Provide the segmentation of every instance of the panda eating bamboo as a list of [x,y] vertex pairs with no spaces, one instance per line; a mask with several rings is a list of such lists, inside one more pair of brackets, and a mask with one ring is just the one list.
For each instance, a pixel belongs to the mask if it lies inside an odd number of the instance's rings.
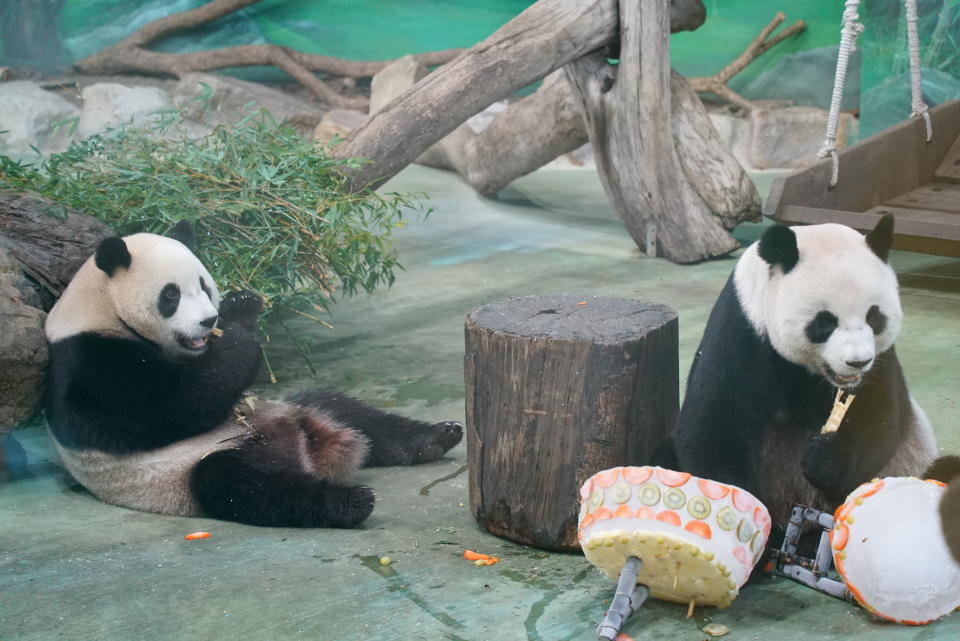
[[[180,223],[169,238],[149,233],[105,239],[76,275],[46,319],[50,353],[46,412],[54,445],[69,473],[104,502],[150,512],[175,515],[201,515],[259,525],[317,527],[351,527],[360,524],[373,511],[374,490],[349,481],[350,474],[362,465],[375,466],[417,464],[436,460],[461,440],[462,426],[454,421],[431,424],[382,412],[341,394],[307,390],[280,402],[241,402],[260,368],[261,352],[255,337],[255,321],[262,309],[262,299],[249,292],[232,292],[221,300],[213,279],[191,250],[195,237],[191,225]],[[213,330],[223,333],[211,341]]]

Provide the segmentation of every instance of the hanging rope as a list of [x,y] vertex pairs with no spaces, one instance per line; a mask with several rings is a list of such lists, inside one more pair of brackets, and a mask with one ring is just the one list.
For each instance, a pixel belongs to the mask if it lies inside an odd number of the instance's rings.
[[832,157],[832,170],[830,186],[835,187],[838,181],[839,173],[839,160],[836,148],[836,139],[845,80],[850,56],[856,49],[855,45],[857,37],[862,33],[864,27],[859,21],[858,8],[860,0],[846,0],[842,21],[841,38],[837,62],[835,79],[828,119],[827,130],[824,142],[818,154],[820,158]]
[[918,31],[918,21],[917,0],[905,0],[905,10],[907,23],[908,51],[911,79],[912,107],[911,117],[923,117],[926,127],[926,141],[930,142],[932,138],[932,125],[928,111],[928,108],[923,99],[921,73],[921,62]]

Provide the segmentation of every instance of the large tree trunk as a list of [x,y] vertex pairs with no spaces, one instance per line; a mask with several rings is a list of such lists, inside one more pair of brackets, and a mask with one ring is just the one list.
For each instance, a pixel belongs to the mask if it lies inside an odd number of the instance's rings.
[[479,524],[495,535],[539,547],[569,551],[577,549],[577,491],[586,479],[602,469],[649,460],[655,446],[668,434],[678,411],[678,328],[676,312],[663,305],[609,297],[558,294],[516,298],[485,305],[467,315],[465,333],[466,438],[469,464],[470,507]]
[[[339,158],[365,158],[371,161],[349,175],[354,189],[374,188],[386,181],[469,118],[491,104],[536,81],[570,62],[617,40],[618,36],[618,0],[540,0],[485,40],[423,79],[410,90],[376,113],[343,144],[336,149]],[[703,21],[705,14],[701,0],[677,0],[672,7],[674,20],[663,28],[676,31],[697,28]]]
[[[634,240],[650,255],[662,256],[676,262],[688,263],[726,254],[740,246],[711,211],[711,201],[724,200],[722,192],[736,186],[741,192],[745,179],[742,169],[732,182],[718,182],[721,189],[708,188],[708,198],[703,198],[696,187],[713,166],[731,169],[729,164],[708,162],[721,156],[708,147],[709,154],[680,154],[677,149],[712,141],[710,132],[704,137],[700,131],[713,128],[692,121],[683,123],[681,136],[675,136],[671,113],[671,84],[682,90],[683,78],[671,75],[669,61],[669,11],[664,2],[620,2],[620,44],[619,65],[610,65],[602,54],[592,53],[567,66],[568,75],[581,98],[600,175],[608,196]],[[683,99],[692,107],[698,100],[688,96]],[[760,211],[757,198],[755,212]]]

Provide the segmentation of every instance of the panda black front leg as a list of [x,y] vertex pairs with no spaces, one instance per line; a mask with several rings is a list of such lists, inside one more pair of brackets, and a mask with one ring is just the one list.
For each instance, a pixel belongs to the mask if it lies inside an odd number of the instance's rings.
[[432,462],[439,459],[462,440],[463,430],[461,423],[450,421],[432,424],[381,411],[362,402],[339,393],[319,390],[309,390],[297,394],[287,399],[289,403],[319,409],[344,425],[363,433],[370,441],[370,450],[365,465],[372,466],[408,465]]
[[818,434],[812,438],[801,460],[801,465],[804,476],[813,486],[831,496],[839,496],[841,501],[856,484],[856,480],[852,478],[852,472],[855,468],[853,455],[838,432]]

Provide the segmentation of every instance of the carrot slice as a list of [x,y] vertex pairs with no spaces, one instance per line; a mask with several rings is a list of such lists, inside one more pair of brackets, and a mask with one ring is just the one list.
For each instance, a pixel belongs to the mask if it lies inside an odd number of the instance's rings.
[[208,538],[212,535],[208,532],[199,531],[201,532],[196,532],[188,534],[184,536],[185,540],[195,540],[199,539]]
[[469,550],[465,550],[463,554],[463,558],[467,560],[473,561],[484,560],[490,560],[492,557],[489,555],[479,553]]

